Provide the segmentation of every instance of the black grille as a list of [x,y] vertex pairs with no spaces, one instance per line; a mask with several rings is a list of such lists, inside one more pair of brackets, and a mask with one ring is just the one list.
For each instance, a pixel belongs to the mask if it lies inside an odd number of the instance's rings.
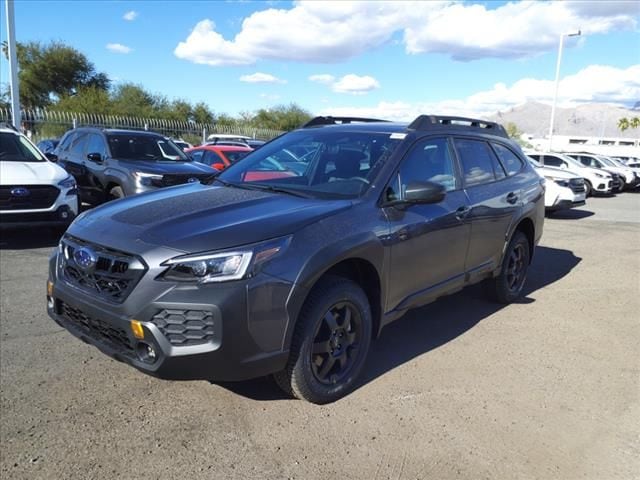
[[622,186],[622,182],[620,176],[616,174],[612,173],[611,172],[612,180],[612,187],[615,189],[620,188],[618,187]]
[[90,316],[78,309],[60,300],[57,300],[57,312],[66,320],[95,340],[102,342],[107,343],[125,353],[133,353],[134,349],[125,330],[115,327],[107,322]]
[[202,174],[165,174],[162,179],[162,186],[171,186],[183,184],[192,181],[199,181],[206,178],[210,177],[210,175]]
[[58,188],[48,185],[15,185],[11,186],[0,186],[0,210],[21,210],[49,208],[53,205],[60,192]]
[[[126,299],[147,270],[146,266],[138,257],[80,240],[67,235],[61,241],[61,247],[62,251],[59,257],[59,264],[66,282],[78,288],[112,302],[121,303]],[[74,254],[82,248],[88,249],[95,254],[95,265],[84,267],[78,264]]]
[[584,183],[584,180],[581,178],[574,178],[569,181],[569,186],[574,193],[581,193],[586,191]]
[[200,344],[210,341],[214,335],[214,321],[212,312],[199,310],[188,310],[166,309],[157,313],[151,320],[159,329],[172,345],[181,346]]

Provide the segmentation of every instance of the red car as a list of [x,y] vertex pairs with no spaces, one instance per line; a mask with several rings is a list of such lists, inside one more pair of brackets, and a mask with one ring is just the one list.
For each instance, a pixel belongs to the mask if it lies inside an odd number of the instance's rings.
[[248,154],[254,150],[250,147],[225,145],[203,145],[194,148],[186,149],[185,152],[195,161],[208,165],[217,170],[223,170]]

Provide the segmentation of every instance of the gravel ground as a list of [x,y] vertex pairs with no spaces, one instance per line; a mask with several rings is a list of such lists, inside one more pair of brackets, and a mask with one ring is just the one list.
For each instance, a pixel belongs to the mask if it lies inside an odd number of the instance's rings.
[[613,198],[591,198],[585,207],[549,218],[529,276],[526,298],[505,308],[485,301],[478,286],[410,313],[387,328],[374,346],[363,383],[351,396],[323,407],[284,398],[269,380],[220,385],[203,382],[172,382],[153,379],[109,358],[60,329],[44,312],[47,258],[56,238],[2,233],[0,257],[0,440],[0,477],[8,479],[121,478],[133,479],[214,478],[279,478],[324,479],[329,477],[379,479],[450,478],[639,479],[640,471],[640,193],[626,193]]

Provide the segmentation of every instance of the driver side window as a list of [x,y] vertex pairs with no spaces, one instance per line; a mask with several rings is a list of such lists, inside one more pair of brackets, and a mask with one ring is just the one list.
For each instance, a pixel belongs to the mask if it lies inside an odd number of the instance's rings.
[[443,185],[447,192],[459,189],[459,182],[457,178],[449,142],[444,138],[431,138],[419,141],[412,148],[402,161],[397,176],[390,185],[387,192],[387,199],[391,201],[403,198],[408,185],[413,182],[431,182]]

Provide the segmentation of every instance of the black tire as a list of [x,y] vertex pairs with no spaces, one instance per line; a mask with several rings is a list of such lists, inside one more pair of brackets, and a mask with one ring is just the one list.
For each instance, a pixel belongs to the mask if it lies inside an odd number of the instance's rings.
[[118,186],[114,186],[109,192],[108,199],[108,201],[120,199],[125,197],[124,191],[123,191],[122,187]]
[[592,187],[591,183],[587,180],[586,179],[584,183],[585,189],[585,198],[587,198],[591,196],[592,194]]
[[372,336],[372,322],[371,309],[366,295],[356,283],[343,277],[327,276],[319,281],[307,298],[298,318],[292,341],[289,360],[285,369],[274,375],[275,381],[286,393],[313,403],[320,404],[330,403],[349,393],[355,386],[358,377],[364,367]]
[[511,240],[505,253],[501,268],[500,274],[490,281],[490,293],[493,299],[500,303],[507,304],[512,302],[519,298],[522,292],[525,282],[530,259],[530,249],[528,240],[524,233],[520,231],[516,231]]

